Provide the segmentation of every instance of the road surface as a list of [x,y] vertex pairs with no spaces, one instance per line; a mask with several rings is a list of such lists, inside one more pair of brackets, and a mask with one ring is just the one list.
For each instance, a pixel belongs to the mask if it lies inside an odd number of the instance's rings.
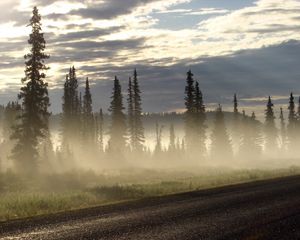
[[156,198],[152,198],[125,203],[45,216],[22,220],[12,221],[0,224],[0,239],[68,239],[72,240],[91,239],[121,240],[126,239],[140,240],[153,239],[165,240],[172,239],[177,240],[200,239],[245,239],[249,240],[260,239],[270,239],[287,240],[300,239],[300,176],[295,176],[279,179],[262,181],[188,193]]

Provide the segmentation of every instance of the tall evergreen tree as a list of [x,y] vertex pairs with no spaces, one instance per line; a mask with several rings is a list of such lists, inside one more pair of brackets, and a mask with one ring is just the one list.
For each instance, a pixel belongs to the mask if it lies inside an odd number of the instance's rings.
[[76,74],[76,70],[74,66],[69,69],[69,72],[66,76],[66,80],[64,86],[64,91],[62,109],[63,109],[62,116],[62,148],[67,152],[72,151],[75,146],[73,146],[75,142],[79,139],[81,131],[81,116],[81,102],[80,98],[78,94],[78,82]]
[[299,120],[300,118],[300,96],[298,99],[298,103],[297,116],[297,120]]
[[154,153],[157,157],[158,156],[162,153],[163,149],[162,148],[162,140],[163,126],[160,126],[156,121],[156,143],[154,151]]
[[20,116],[19,122],[16,126],[12,138],[16,140],[17,143],[12,151],[12,156],[15,160],[18,170],[28,174],[35,173],[38,169],[38,162],[39,158],[38,149],[39,144],[48,132],[48,121],[50,114],[48,111],[49,104],[48,89],[48,85],[45,81],[46,76],[45,72],[48,68],[45,64],[45,60],[49,58],[49,55],[45,54],[46,42],[42,30],[41,17],[36,6],[34,8],[32,17],[29,25],[32,29],[28,42],[31,46],[31,50],[30,53],[25,55],[25,77],[21,80],[24,85],[20,91],[19,98],[22,102],[22,112]]
[[83,141],[87,141],[90,145],[90,146],[95,147],[91,144],[94,139],[95,130],[94,128],[95,124],[94,119],[92,107],[92,97],[90,89],[89,79],[87,77],[86,79],[85,88],[85,92],[83,98],[82,120],[83,129]]
[[134,114],[134,98],[133,93],[132,80],[130,76],[128,86],[128,96],[127,100],[128,106],[128,123],[129,141],[131,149],[133,149],[133,145],[135,145],[135,141],[134,137],[135,133]]
[[134,127],[132,143],[133,150],[137,151],[141,151],[143,149],[143,145],[145,140],[144,133],[144,129],[142,119],[142,106],[141,93],[139,85],[137,72],[135,68],[134,73],[132,86],[133,100],[133,123]]
[[211,156],[212,156],[214,160],[219,161],[227,160],[231,160],[232,156],[233,156],[231,143],[230,140],[225,124],[224,114],[221,106],[219,106],[216,112],[214,129],[213,130],[211,140],[212,140],[211,147]]
[[277,148],[278,150],[277,139],[277,130],[275,124],[275,118],[273,109],[274,105],[273,104],[270,96],[269,95],[267,106],[267,108],[265,112],[265,149],[267,154],[272,155],[276,154]]
[[284,109],[280,108],[280,118],[279,116],[280,122],[280,133],[281,137],[280,135],[281,145],[280,143],[281,147],[281,151],[286,151],[287,139],[285,119],[284,117],[283,110]]
[[176,139],[174,126],[175,125],[171,124],[170,129],[169,144],[169,146],[168,151],[170,152],[174,152],[176,148]]
[[234,101],[233,99],[234,106],[234,116],[237,117],[238,117],[238,111],[239,113],[238,108],[238,103],[237,96],[238,95],[234,94]]
[[[298,99],[298,104],[296,117],[297,125],[297,131],[299,134],[298,134],[299,138],[300,138],[300,136],[299,137],[300,134],[300,96]],[[300,139],[297,140],[299,140],[300,142]]]
[[205,123],[206,119],[205,108],[203,100],[203,96],[201,91],[199,87],[199,84],[196,80],[195,87],[195,124],[195,139],[197,146],[198,155],[204,156],[206,151],[205,140],[206,142],[205,131],[205,127],[206,129]]
[[253,112],[251,117],[248,117],[245,113],[245,111],[243,111],[243,116],[241,121],[243,128],[242,126],[241,137],[241,142],[239,150],[239,155],[241,159],[250,160],[256,160],[260,157],[261,153],[261,144],[262,142],[258,124],[258,122],[256,119],[255,113]]
[[104,150],[104,120],[103,111],[101,107],[99,114],[99,147],[101,152],[105,151]]
[[251,132],[252,144],[249,145],[252,146],[253,152],[253,156],[260,157],[262,152],[262,146],[263,140],[261,134],[260,125],[259,127],[260,123],[256,118],[256,116],[254,112],[253,111],[251,118]]
[[193,74],[190,69],[187,73],[186,85],[185,90],[185,105],[186,109],[185,116],[185,142],[189,151],[194,150],[193,147],[195,143],[195,120],[194,122],[195,116],[195,88],[193,76]]
[[20,116],[21,107],[19,103],[17,102],[9,102],[4,109],[3,124],[3,137],[4,141],[9,141],[10,136],[12,135],[13,131],[14,124],[18,118],[19,114]]
[[112,152],[117,153],[121,153],[125,148],[126,140],[125,135],[126,137],[126,120],[125,115],[123,112],[124,108],[123,103],[123,99],[120,82],[119,81],[117,77],[115,77],[113,90],[111,99],[112,99],[109,110],[111,113],[111,124],[110,133],[109,150]]
[[297,149],[298,145],[296,142],[297,134],[297,117],[295,109],[295,105],[293,93],[290,94],[289,104],[288,111],[289,109],[288,122],[287,129],[289,145],[289,149],[290,151],[294,151]]
[[11,159],[8,159],[8,157],[11,153],[13,147],[15,143],[14,140],[10,139],[10,137],[14,131],[13,127],[16,122],[17,119],[20,114],[21,106],[17,103],[19,102],[10,102],[4,107],[0,106],[0,120],[2,124],[0,124],[2,128],[2,136],[0,135],[1,136],[0,145],[1,150],[0,151],[0,157],[2,160],[2,169],[5,167],[11,167]]
[[240,115],[238,107],[238,101],[237,94],[234,94],[233,103],[233,114],[232,131],[232,141],[234,153],[239,151],[239,147],[241,147],[240,142],[241,137],[243,137]]

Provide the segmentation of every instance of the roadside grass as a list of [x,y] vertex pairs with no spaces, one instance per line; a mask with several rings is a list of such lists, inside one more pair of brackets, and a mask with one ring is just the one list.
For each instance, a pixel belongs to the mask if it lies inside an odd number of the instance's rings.
[[[68,176],[61,177],[60,181],[66,183],[66,177],[77,181],[79,185],[74,185],[74,181],[70,181],[71,185],[66,184],[62,187],[55,189],[48,183],[52,178],[59,179],[59,176],[48,177],[46,182],[40,181],[41,185],[31,184],[28,188],[28,183],[22,179],[11,175],[3,177],[1,182],[2,186],[0,193],[0,221],[5,221],[9,220],[59,212],[107,204],[115,202],[138,199],[155,196],[159,196],[190,191],[217,187],[227,185],[266,179],[300,174],[300,167],[292,167],[288,169],[272,170],[246,170],[224,171],[217,170],[204,174],[187,176],[187,173],[183,174],[170,174],[169,178],[164,177],[164,172],[159,173],[163,176],[157,179],[156,173],[152,174],[156,177],[151,181],[148,170],[148,181],[139,184],[134,181],[125,181],[115,182],[121,179],[114,177],[110,177],[104,180],[104,176],[99,176],[94,179],[84,182],[81,175],[71,174]],[[8,187],[3,185],[3,179],[9,178],[11,181]],[[59,182],[54,183],[59,185]],[[101,178],[103,182],[99,181]]]
[[11,219],[22,218],[39,215],[53,213],[68,210],[88,207],[99,203],[100,201],[92,194],[88,192],[67,192],[63,193],[7,193],[3,195],[0,195],[0,220],[3,221]]

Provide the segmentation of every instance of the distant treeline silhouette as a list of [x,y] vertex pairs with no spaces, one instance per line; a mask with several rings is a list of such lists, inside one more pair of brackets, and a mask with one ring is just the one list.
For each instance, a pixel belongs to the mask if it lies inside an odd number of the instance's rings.
[[[79,91],[79,84],[75,67],[71,67],[66,75],[63,92],[59,140],[55,139],[49,128],[50,111],[49,113],[50,100],[48,96],[48,85],[45,80],[45,72],[48,68],[44,62],[50,57],[45,53],[46,45],[41,26],[41,17],[36,6],[29,24],[32,29],[28,42],[31,46],[31,51],[25,57],[25,76],[22,80],[23,86],[20,91],[17,102],[11,102],[4,106],[0,107],[2,131],[0,150],[1,166],[29,176],[38,172],[64,171],[79,168],[83,166],[96,169],[107,167],[149,166],[164,167],[210,165],[238,165],[240,160],[249,165],[272,158],[292,158],[299,153],[300,134],[300,103],[297,110],[293,94],[290,95],[289,110],[287,124],[281,108],[279,129],[275,123],[274,105],[270,96],[267,101],[264,123],[259,122],[253,112],[251,116],[247,116],[244,111],[239,113],[237,94],[233,98],[233,112],[230,121],[232,127],[228,130],[221,104],[216,110],[213,125],[207,118],[207,114],[199,82],[195,81],[191,70],[187,72],[184,104],[186,109],[182,116],[184,120],[184,137],[178,137],[176,129],[172,121],[168,125],[168,140],[163,139],[163,133],[166,126],[156,121],[154,135],[155,146],[152,151],[146,142],[142,105],[142,94],[139,84],[139,76],[137,70],[133,70],[133,76],[129,78],[127,93],[127,112],[125,112],[125,103],[120,82],[117,75],[114,80],[109,112],[110,119],[108,132],[105,123],[103,111],[93,112],[89,79],[86,78],[83,96]],[[162,143],[168,141],[168,147]]]

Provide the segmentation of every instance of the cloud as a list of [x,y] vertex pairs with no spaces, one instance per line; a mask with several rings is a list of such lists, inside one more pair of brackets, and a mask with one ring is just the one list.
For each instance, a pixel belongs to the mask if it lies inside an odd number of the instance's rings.
[[205,15],[212,15],[225,14],[230,12],[230,11],[226,9],[210,8],[201,8],[203,9],[195,10],[184,14],[187,15],[200,15],[198,16]]
[[182,16],[183,15],[199,15],[197,16],[206,15],[212,15],[225,14],[229,12],[230,11],[226,9],[212,8],[203,8],[199,9],[178,9],[162,10],[155,13],[162,14],[177,14]]
[[[53,43],[66,42],[79,40],[88,39],[96,39],[113,33],[121,30],[123,28],[121,27],[114,27],[110,28],[99,29],[85,30],[73,32],[70,32],[65,34],[53,35],[52,36],[47,42],[49,43]],[[70,29],[73,26],[69,26]]]
[[140,7],[145,7],[141,10],[144,14],[146,10],[146,12],[150,12],[155,9],[165,8],[165,7],[173,5],[179,3],[186,2],[189,0],[171,0],[167,1],[157,0],[128,0],[124,1],[114,0],[104,0],[106,1],[101,1],[97,4],[91,1],[91,4],[87,3],[87,7],[72,11],[71,14],[81,16],[82,18],[103,19],[111,19],[116,18],[119,16],[131,14],[135,11]]
[[299,29],[300,21],[296,18],[299,14],[300,10],[300,2],[293,0],[280,1],[270,0],[261,0],[256,2],[256,6],[249,7],[235,11],[228,14],[207,20],[199,23],[199,31],[206,32],[207,35],[213,35],[223,39],[224,48],[228,45],[228,49],[234,44],[232,43],[238,40],[239,44],[233,48],[234,52],[238,48],[242,49],[245,48],[256,48],[268,45],[276,44],[281,42],[287,40],[287,33],[290,39],[300,39]]
[[[143,95],[143,106],[145,111],[153,112],[164,111],[170,111],[184,108],[184,92],[186,73],[190,67],[195,75],[195,79],[199,80],[201,89],[203,91],[205,103],[213,110],[216,103],[222,103],[227,110],[231,109],[233,93],[237,93],[240,100],[240,108],[245,109],[250,112],[256,108],[264,110],[265,103],[268,95],[274,96],[275,108],[277,109],[281,106],[286,106],[289,94],[292,90],[297,97],[300,93],[299,81],[300,71],[299,66],[300,45],[300,41],[289,41],[281,44],[254,50],[244,50],[228,56],[201,58],[194,61],[199,63],[192,64],[187,60],[183,60],[170,66],[151,66],[147,60],[145,60],[135,64],[117,65],[112,62],[107,62],[100,64],[77,65],[79,79],[83,83],[84,79],[88,76],[92,83],[92,87],[94,110],[98,110],[101,107],[106,110],[109,105],[109,98],[111,93],[113,76],[118,75],[121,81],[124,93],[126,93],[128,78],[131,75],[134,68],[138,69],[139,78]],[[52,103],[52,110],[58,113],[61,109],[61,99],[64,76],[69,65],[59,72],[57,80],[51,86],[50,94]],[[2,102],[14,99],[18,91],[19,85],[9,85],[10,89],[14,89],[14,93],[10,90],[10,95],[2,96]],[[0,76],[7,74],[0,69]],[[16,80],[16,84],[20,83],[21,76]],[[48,75],[50,80],[55,76]]]
[[[89,76],[93,84],[92,90],[94,99],[94,109],[102,108],[107,109],[109,104],[109,99],[112,87],[113,76],[118,75],[121,81],[125,95],[126,93],[128,77],[132,75],[133,69],[137,67],[141,86],[143,93],[143,102],[144,110],[149,112],[166,111],[170,111],[184,108],[184,92],[186,73],[190,67],[194,74],[196,80],[199,80],[201,89],[203,91],[205,103],[209,105],[211,109],[214,109],[216,103],[222,103],[227,110],[231,109],[233,94],[237,93],[240,100],[240,109],[246,109],[250,112],[257,108],[264,109],[268,95],[271,95],[274,101],[276,110],[283,105],[285,110],[288,103],[289,92],[293,91],[297,97],[300,93],[299,81],[300,71],[298,66],[300,51],[300,41],[290,41],[281,44],[254,50],[245,50],[229,56],[203,58],[196,64],[190,64],[186,60],[168,67],[162,66],[150,66],[146,61],[135,65],[119,66],[110,65],[89,67],[85,66],[79,67],[79,72],[89,72]],[[60,108],[60,101],[54,104]],[[85,77],[81,75],[82,81]]]
[[168,10],[164,10],[158,11],[155,13],[164,14],[171,14],[169,13],[174,14],[189,13],[193,11],[192,9],[170,9]]
[[144,42],[145,41],[142,37],[138,39],[119,40],[105,41],[100,42],[98,41],[88,40],[84,41],[66,42],[56,44],[56,47],[69,48],[78,49],[82,50],[87,49],[91,50],[98,49],[105,49],[116,50],[116,52],[121,49],[131,48],[132,49],[136,49],[141,46]]
[[[255,103],[260,102],[261,102],[265,103],[266,101],[266,97],[252,97],[248,98],[241,98],[238,100],[243,101],[248,103],[257,102]],[[288,97],[288,95],[280,96],[274,96],[274,95],[270,98],[272,98],[272,101],[277,101],[282,100],[287,101]]]

